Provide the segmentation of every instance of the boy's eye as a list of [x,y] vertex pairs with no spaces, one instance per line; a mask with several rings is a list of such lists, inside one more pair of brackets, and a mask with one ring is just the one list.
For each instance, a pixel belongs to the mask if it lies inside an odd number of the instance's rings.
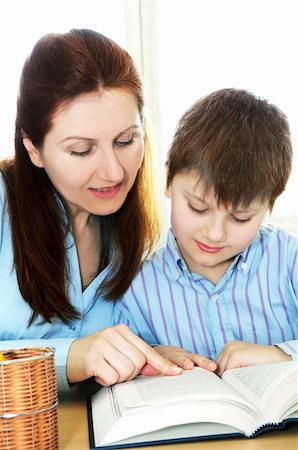
[[206,212],[208,210],[206,209],[200,209],[194,208],[189,202],[188,204],[189,208],[194,212],[198,214],[202,214]]
[[241,224],[249,222],[252,219],[250,218],[244,219],[240,219],[232,215],[231,214],[232,219],[237,223],[240,223]]

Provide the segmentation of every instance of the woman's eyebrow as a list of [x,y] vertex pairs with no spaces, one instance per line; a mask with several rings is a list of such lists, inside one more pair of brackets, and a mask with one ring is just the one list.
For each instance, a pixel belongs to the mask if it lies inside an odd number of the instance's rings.
[[62,144],[68,141],[73,140],[81,140],[93,142],[96,141],[92,138],[86,137],[84,136],[77,135],[73,136],[70,136],[65,138],[58,142],[58,144]]
[[[70,140],[82,140],[91,142],[95,142],[95,139],[80,135],[76,135],[72,136],[69,136],[65,138],[58,142],[58,144],[62,144]],[[136,129],[140,129],[140,126],[138,125],[133,125],[131,126],[130,126],[124,130],[123,130],[116,135],[115,138],[116,139],[123,134],[131,130]]]
[[116,135],[116,138],[123,134],[127,132],[135,129],[139,130],[141,127],[138,125],[133,125],[120,132],[118,133],[120,134]]

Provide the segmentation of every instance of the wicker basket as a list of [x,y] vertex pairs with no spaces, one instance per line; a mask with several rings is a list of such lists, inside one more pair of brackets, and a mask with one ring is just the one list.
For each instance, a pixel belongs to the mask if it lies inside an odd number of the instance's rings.
[[58,450],[57,412],[58,398],[56,376],[53,350],[49,348],[25,348],[2,351],[4,358],[0,363],[0,450]]

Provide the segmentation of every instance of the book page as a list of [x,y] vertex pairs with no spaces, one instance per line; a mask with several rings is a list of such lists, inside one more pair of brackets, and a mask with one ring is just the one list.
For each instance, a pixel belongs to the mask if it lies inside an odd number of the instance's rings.
[[148,433],[165,428],[193,423],[216,423],[232,427],[236,431],[249,435],[255,430],[259,422],[254,412],[253,406],[243,397],[234,390],[219,377],[213,373],[200,368],[194,368],[176,376],[167,376],[161,375],[152,377],[140,376],[136,379],[115,385],[109,388],[104,388],[92,397],[93,424],[99,424],[94,426],[96,439],[105,444],[141,434]]
[[[297,400],[297,362],[293,361],[262,365],[258,365],[228,370],[223,374],[222,379],[247,398],[265,413],[270,401],[276,404],[276,409],[283,400],[285,404],[290,401],[295,402],[295,395]],[[296,381],[296,390],[295,387],[295,379]],[[292,406],[295,410],[295,405]]]
[[181,375],[173,376],[166,376],[162,375],[153,377],[140,376],[133,380],[124,384],[118,384],[113,387],[118,400],[120,408],[137,407],[143,407],[153,405],[176,403],[189,399],[193,401],[200,399],[212,398],[217,399],[228,399],[231,401],[246,403],[244,399],[228,385],[219,378],[216,374],[200,368],[196,367],[191,370],[185,370]]

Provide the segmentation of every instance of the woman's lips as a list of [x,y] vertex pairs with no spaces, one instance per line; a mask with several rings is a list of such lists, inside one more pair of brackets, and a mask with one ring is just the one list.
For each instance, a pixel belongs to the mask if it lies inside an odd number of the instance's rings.
[[119,192],[121,188],[122,183],[120,183],[118,184],[110,187],[98,188],[89,188],[90,192],[97,198],[104,199],[110,199],[116,196]]
[[209,253],[216,253],[220,252],[223,248],[224,247],[211,247],[198,241],[195,241],[197,246],[203,251]]

